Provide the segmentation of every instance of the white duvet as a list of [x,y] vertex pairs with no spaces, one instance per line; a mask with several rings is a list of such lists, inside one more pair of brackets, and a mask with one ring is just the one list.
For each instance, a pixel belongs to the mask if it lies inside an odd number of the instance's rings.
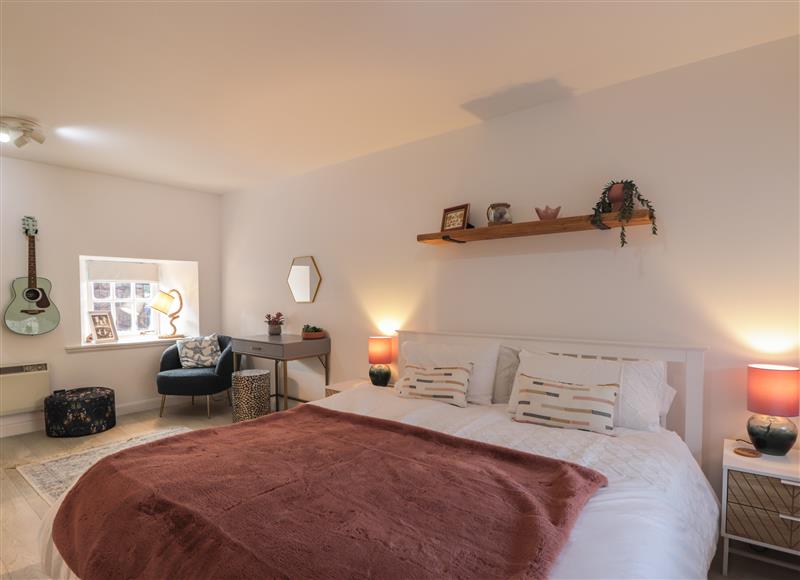
[[[551,578],[612,579],[635,578],[705,578],[717,544],[718,502],[710,486],[684,443],[675,433],[664,430],[656,433],[619,429],[616,437],[578,431],[557,429],[513,422],[504,405],[456,407],[442,403],[397,397],[391,389],[365,385],[312,403],[327,408],[398,421],[488,443],[565,460],[592,468],[606,475],[610,485],[599,490],[584,508],[552,573]],[[42,530],[42,559],[46,572],[54,578],[77,578],[66,566],[52,543],[50,528],[59,504],[55,504],[45,519]]]

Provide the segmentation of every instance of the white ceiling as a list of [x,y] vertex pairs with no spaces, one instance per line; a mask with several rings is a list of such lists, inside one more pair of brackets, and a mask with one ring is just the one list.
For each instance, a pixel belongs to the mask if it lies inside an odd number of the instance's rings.
[[798,3],[505,3],[314,4],[246,3],[158,3],[14,2],[2,1],[2,66],[0,106],[4,115],[29,115],[46,125],[48,141],[19,150],[3,144],[4,155],[224,193],[470,125],[547,100],[580,93],[798,33]]

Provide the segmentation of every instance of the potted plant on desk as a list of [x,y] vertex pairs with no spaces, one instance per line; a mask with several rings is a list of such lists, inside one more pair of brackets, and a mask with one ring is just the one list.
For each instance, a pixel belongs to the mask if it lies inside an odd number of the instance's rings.
[[280,311],[275,314],[266,314],[265,321],[268,325],[269,335],[280,335],[282,330],[282,326],[285,320],[284,316]]
[[302,329],[302,338],[305,340],[319,339],[324,338],[326,334],[325,330],[319,327],[313,325],[305,324]]

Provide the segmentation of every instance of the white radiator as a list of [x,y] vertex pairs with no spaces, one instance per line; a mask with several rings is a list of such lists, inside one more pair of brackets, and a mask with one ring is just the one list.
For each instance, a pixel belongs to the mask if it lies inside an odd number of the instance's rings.
[[26,412],[43,410],[43,399],[51,393],[48,366],[45,362],[28,364],[8,365],[0,367],[0,416]]

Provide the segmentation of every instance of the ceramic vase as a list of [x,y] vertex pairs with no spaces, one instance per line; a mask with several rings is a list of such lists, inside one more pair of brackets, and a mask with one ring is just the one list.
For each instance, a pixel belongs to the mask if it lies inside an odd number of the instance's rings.
[[561,206],[554,208],[550,208],[552,207],[546,205],[544,209],[536,207],[535,210],[540,220],[544,221],[549,220],[553,220],[557,218],[561,208]]

